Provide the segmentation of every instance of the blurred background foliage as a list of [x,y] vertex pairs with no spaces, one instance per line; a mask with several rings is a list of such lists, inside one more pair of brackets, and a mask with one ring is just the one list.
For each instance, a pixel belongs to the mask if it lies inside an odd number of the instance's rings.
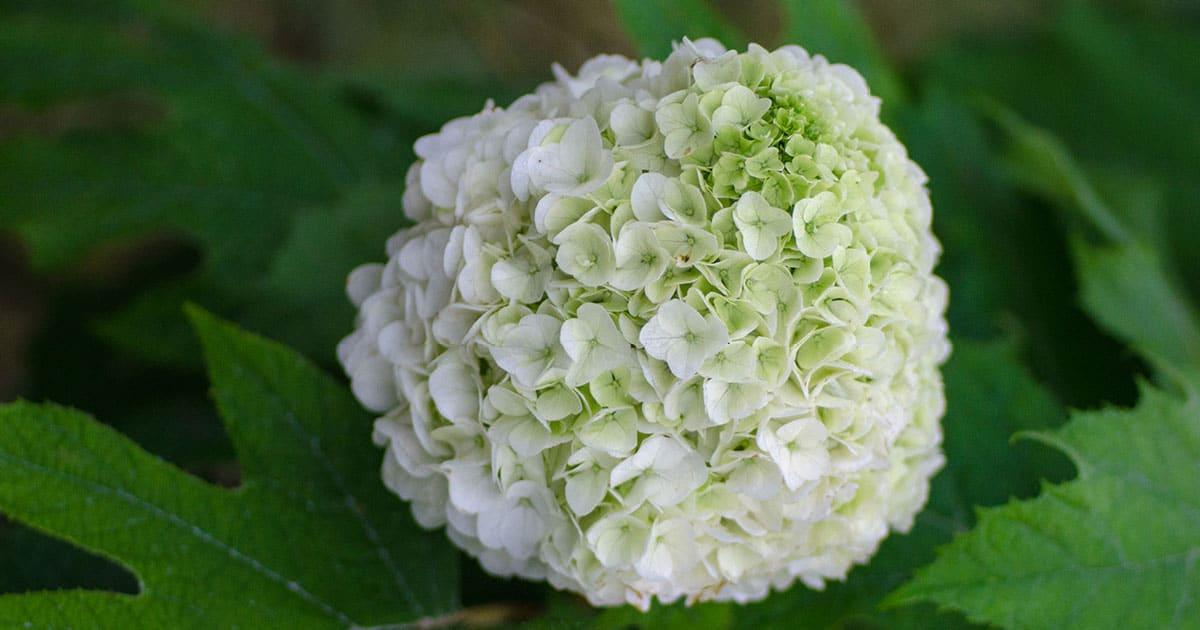
[[[876,602],[932,557],[932,549],[974,521],[973,507],[1036,494],[1040,480],[1070,477],[1066,461],[1028,443],[1009,444],[1013,431],[1061,425],[1067,409],[1135,401],[1135,380],[1149,372],[1111,333],[1121,335],[1121,322],[1092,323],[1080,306],[1076,264],[1108,236],[1087,212],[1100,203],[1160,261],[1171,281],[1200,297],[1200,49],[1200,4],[1183,0],[860,0],[617,0],[606,2],[575,0],[188,0],[184,2],[6,0],[0,7],[0,399],[51,400],[89,410],[157,454],[210,481],[235,486],[239,469],[209,402],[196,344],[179,309],[187,299],[299,349],[334,372],[333,347],[354,316],[341,291],[345,275],[356,263],[381,257],[383,239],[404,224],[399,201],[413,140],[453,117],[478,111],[488,97],[502,105],[546,79],[555,60],[570,69],[599,52],[662,56],[678,36],[720,35],[727,43],[797,44],[859,68],[885,102],[884,115],[931,177],[936,232],[946,248],[939,271],[951,285],[950,319],[957,352],[946,370],[949,408],[945,424],[950,462],[913,534],[888,540],[876,561],[821,594],[799,589],[733,613],[721,605],[659,610],[651,623],[621,608],[590,618],[577,601],[534,584],[489,579],[471,562],[464,563],[464,602],[512,601],[547,625],[758,626],[787,614],[806,627],[928,627],[935,613],[919,608],[880,614]],[[22,527],[0,521],[0,592],[77,587],[137,590],[124,570]],[[1150,326],[1163,307],[1149,294],[1148,303],[1119,305],[1126,320]],[[938,625],[965,624],[961,618],[941,615]]]

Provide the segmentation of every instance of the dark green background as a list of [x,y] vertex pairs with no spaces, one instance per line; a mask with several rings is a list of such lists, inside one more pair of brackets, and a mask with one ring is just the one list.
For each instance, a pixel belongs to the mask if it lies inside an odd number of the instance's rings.
[[[662,54],[672,36],[713,34],[771,45],[795,43],[858,67],[885,100],[885,117],[931,177],[936,232],[946,248],[940,272],[952,286],[950,318],[957,353],[946,370],[950,406],[945,425],[951,469],[936,481],[934,499],[913,534],[887,542],[878,560],[821,596],[798,590],[738,612],[738,624],[766,624],[802,609],[807,626],[922,626],[928,610],[876,616],[874,602],[932,556],[932,547],[973,522],[972,507],[1036,494],[1039,480],[1070,477],[1065,461],[1037,446],[1007,442],[1015,430],[1059,425],[1067,409],[1133,403],[1145,366],[1083,314],[1079,304],[1070,243],[1097,236],[1048,188],[1023,176],[995,112],[1010,111],[1058,136],[1106,201],[1149,242],[1195,299],[1200,290],[1200,5],[1185,1],[867,0],[672,2],[303,0],[138,2],[4,2],[0,7],[0,399],[50,400],[88,410],[161,456],[210,481],[236,486],[239,468],[210,404],[197,350],[179,308],[187,299],[297,348],[334,372],[333,345],[351,327],[353,312],[341,294],[342,278],[356,263],[381,257],[383,240],[403,223],[398,201],[412,141],[452,117],[477,111],[490,96],[502,105],[547,78],[554,60],[570,68],[600,52]],[[81,586],[136,591],[130,574],[12,523],[0,521],[0,593]],[[486,578],[472,562],[464,562],[464,603],[516,602],[510,611],[549,623],[580,623],[587,615],[575,600],[534,584]],[[731,624],[728,607],[661,612],[653,624]],[[605,625],[645,623],[619,609],[595,620]]]

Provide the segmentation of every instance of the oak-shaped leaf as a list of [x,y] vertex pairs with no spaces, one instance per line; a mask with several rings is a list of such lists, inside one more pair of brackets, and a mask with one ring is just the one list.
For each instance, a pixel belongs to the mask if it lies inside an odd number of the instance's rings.
[[448,542],[415,526],[407,506],[388,493],[378,478],[377,453],[370,441],[370,420],[343,386],[291,350],[245,332],[194,307],[188,312],[204,348],[215,399],[241,464],[243,481],[235,490],[213,486],[161,460],[85,413],[51,404],[15,403],[0,407],[0,511],[11,518],[120,563],[136,574],[141,591],[135,595],[96,591],[50,591],[0,597],[0,625],[7,627],[269,627],[292,628],[355,627],[402,623],[440,615],[457,607],[457,558]]
[[972,620],[1013,628],[1200,628],[1200,417],[1200,402],[1194,394],[1182,399],[1147,386],[1136,409],[1077,413],[1069,424],[1057,431],[1032,435],[1070,455],[1080,474],[1076,480],[1046,487],[1040,497],[982,510],[978,526],[945,546],[934,563],[918,571],[915,578],[888,598],[893,603],[928,601],[964,612]]

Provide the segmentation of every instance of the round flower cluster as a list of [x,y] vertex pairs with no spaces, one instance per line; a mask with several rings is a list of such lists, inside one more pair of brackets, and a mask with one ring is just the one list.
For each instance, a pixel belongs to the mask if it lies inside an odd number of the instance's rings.
[[856,71],[793,47],[728,51],[712,40],[685,41],[663,62],[600,55],[573,75],[555,66],[556,79],[503,109],[490,105],[419,140],[402,205],[415,224],[387,241],[388,263],[361,266],[349,276],[348,293],[359,309],[358,328],[338,348],[358,399],[376,413],[375,440],[387,448],[382,477],[425,527],[446,526],[450,539],[494,573],[538,579],[583,594],[594,604],[648,606],[651,600],[755,600],[798,579],[816,589],[868,558],[891,529],[907,530],[927,497],[929,479],[942,463],[939,422],[944,406],[939,366],[948,353],[945,322],[946,285],[931,272],[941,248],[930,232],[931,211],[923,174],[879,117],[879,103]]

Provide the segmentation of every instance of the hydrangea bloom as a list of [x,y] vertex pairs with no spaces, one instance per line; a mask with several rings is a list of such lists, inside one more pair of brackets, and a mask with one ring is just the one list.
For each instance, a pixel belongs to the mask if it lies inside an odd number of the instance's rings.
[[939,366],[946,356],[946,285],[931,272],[938,255],[924,175],[878,116],[879,104],[856,71],[793,47],[728,52],[714,41],[683,41],[664,62],[603,56],[587,61],[575,76],[555,66],[556,79],[505,108],[491,107],[419,140],[402,206],[414,223],[387,241],[388,263],[360,266],[349,278],[348,294],[359,309],[358,328],[338,349],[360,402],[378,414],[375,439],[387,448],[382,478],[427,528],[445,526],[451,540],[495,574],[540,579],[584,595],[595,605],[677,600],[755,600],[798,579],[816,589],[868,558],[891,529],[906,531],[926,499],[929,479],[942,463],[939,421],[944,407]]

